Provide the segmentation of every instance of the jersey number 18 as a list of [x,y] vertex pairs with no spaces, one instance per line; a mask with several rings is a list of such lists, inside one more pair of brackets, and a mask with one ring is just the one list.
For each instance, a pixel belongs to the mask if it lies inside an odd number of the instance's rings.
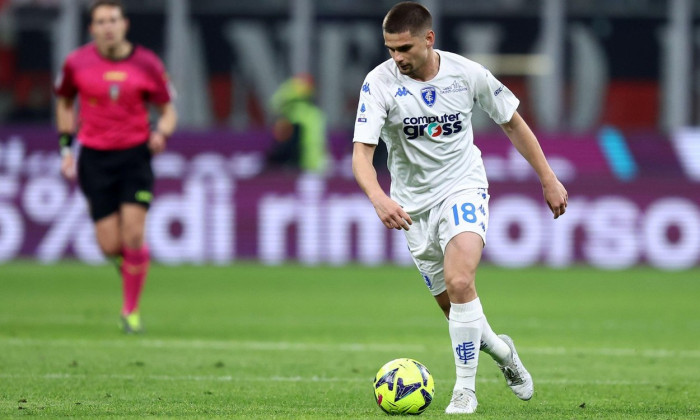
[[[471,203],[463,203],[459,208],[457,204],[452,206],[453,213],[455,225],[457,227],[460,223],[460,219],[468,223],[475,223],[477,220],[476,211],[476,207]],[[461,217],[459,216],[461,211]]]

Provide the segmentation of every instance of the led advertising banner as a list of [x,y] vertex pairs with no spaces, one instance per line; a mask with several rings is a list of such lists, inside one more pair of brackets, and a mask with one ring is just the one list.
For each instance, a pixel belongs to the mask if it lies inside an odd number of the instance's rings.
[[[291,169],[268,168],[264,157],[273,143],[267,132],[209,131],[180,133],[171,139],[167,151],[154,159],[156,189],[147,223],[147,238],[154,260],[167,264],[226,264],[239,260],[257,260],[270,265],[294,260],[306,264],[411,264],[402,232],[386,230],[351,175],[350,159],[352,146],[350,133],[332,133],[330,143],[333,164],[326,175],[307,174]],[[700,183],[683,168],[694,168],[687,147],[676,147],[684,142],[654,134],[624,134],[611,129],[585,135],[543,135],[539,138],[549,161],[569,192],[569,206],[565,215],[553,221],[535,174],[501,132],[474,135],[482,152],[490,182],[490,215],[484,259],[499,266],[518,267],[539,264],[560,267],[581,263],[615,270],[643,263],[665,269],[684,269],[700,263]],[[30,257],[46,263],[70,257],[92,263],[103,262],[79,187],[64,180],[59,173],[60,160],[53,131],[49,128],[0,128],[0,261]],[[381,183],[389,190],[390,175],[379,167]],[[677,152],[686,150],[682,165]]]

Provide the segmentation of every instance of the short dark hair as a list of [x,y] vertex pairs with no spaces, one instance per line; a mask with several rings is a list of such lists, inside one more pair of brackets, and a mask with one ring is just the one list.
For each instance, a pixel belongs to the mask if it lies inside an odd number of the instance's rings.
[[90,19],[92,20],[94,16],[94,11],[99,7],[103,6],[107,6],[116,7],[120,9],[122,16],[126,17],[125,13],[125,9],[123,4],[121,0],[94,0],[91,4],[89,10]]
[[426,31],[432,29],[432,17],[428,9],[419,3],[410,1],[406,1],[397,4],[390,9],[384,19],[382,28],[384,32],[394,34],[402,33],[408,31],[414,36],[420,36]]

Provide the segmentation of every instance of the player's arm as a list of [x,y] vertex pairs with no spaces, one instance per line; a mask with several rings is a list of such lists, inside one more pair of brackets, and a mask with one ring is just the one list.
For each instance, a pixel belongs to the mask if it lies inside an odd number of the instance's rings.
[[383,224],[388,228],[400,230],[401,229],[409,230],[409,227],[412,223],[410,216],[402,209],[400,205],[390,198],[383,190],[378,181],[377,174],[372,162],[376,145],[363,143],[355,141],[353,150],[352,165],[355,178],[361,188],[368,197]]
[[163,151],[166,147],[167,139],[175,132],[177,121],[177,113],[171,101],[164,104],[154,105],[159,115],[155,130],[151,133],[149,141],[149,147],[152,153],[157,154]]
[[76,112],[74,105],[74,97],[58,96],[56,103],[56,119],[57,129],[59,133],[59,144],[62,157],[61,166],[61,173],[65,178],[70,180],[75,179],[76,173],[74,157],[71,148],[75,131]]
[[543,190],[544,197],[548,205],[556,218],[565,213],[568,199],[568,193],[555,174],[549,165],[537,139],[529,127],[519,114],[516,111],[510,121],[501,125],[502,128],[520,154],[526,159],[536,172],[540,180]]

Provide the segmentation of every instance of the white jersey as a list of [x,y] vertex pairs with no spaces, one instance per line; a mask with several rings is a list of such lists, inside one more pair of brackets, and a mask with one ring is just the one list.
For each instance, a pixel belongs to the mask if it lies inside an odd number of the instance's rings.
[[410,214],[419,214],[438,204],[453,192],[474,188],[487,188],[488,184],[480,150],[474,145],[471,118],[473,106],[478,105],[499,125],[510,121],[519,103],[518,99],[485,68],[479,64],[453,53],[436,50],[440,57],[440,67],[437,75],[429,82],[421,82],[401,74],[392,59],[385,61],[368,74],[362,86],[355,125],[354,142],[377,144],[380,137],[386,143],[388,151],[388,168],[392,176],[391,197]]

